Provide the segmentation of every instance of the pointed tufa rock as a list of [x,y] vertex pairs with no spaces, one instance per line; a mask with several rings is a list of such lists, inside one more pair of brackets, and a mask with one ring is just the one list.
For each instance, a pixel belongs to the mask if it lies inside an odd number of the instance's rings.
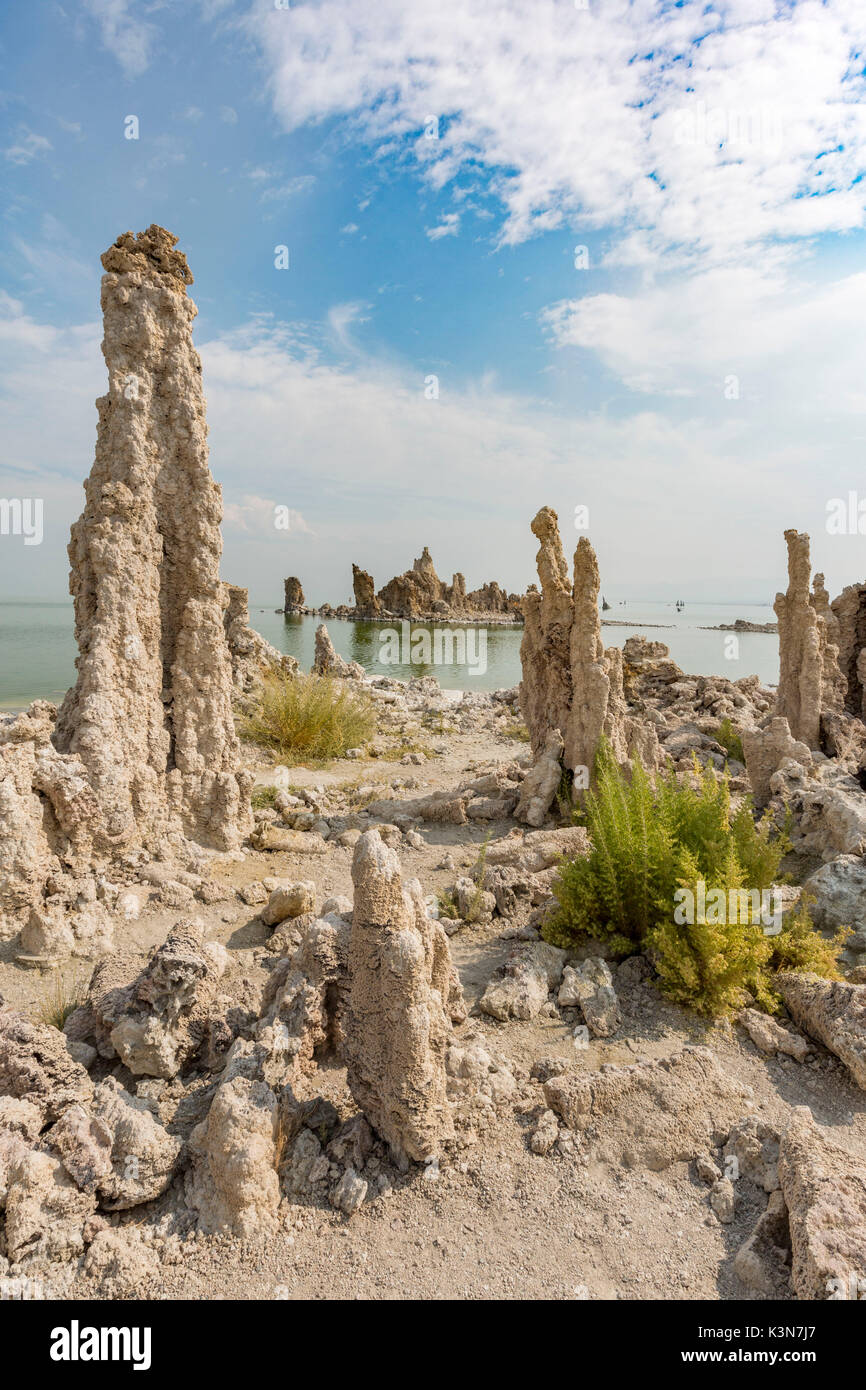
[[375,594],[375,583],[372,575],[353,563],[352,567],[353,575],[353,589],[356,612],[361,617],[377,618],[381,614],[382,606]]
[[822,576],[816,576],[815,593],[810,595],[810,559],[808,534],[789,529],[784,532],[788,550],[788,587],[786,592],[777,594],[774,606],[778,618],[780,671],[775,715],[787,719],[791,735],[815,751],[822,745],[822,716],[841,712],[844,705],[845,682],[840,669],[838,648],[832,640],[833,626],[830,622]]
[[574,580],[571,584],[558,529],[557,513],[544,506],[532,521],[532,530],[540,542],[536,563],[542,590],[531,586],[524,600],[525,629],[521,645],[522,679],[520,689],[521,710],[528,728],[535,758],[542,758],[550,730],[560,730],[564,742],[564,765],[572,772],[582,768],[590,775],[601,736],[607,737],[619,762],[624,762],[634,751],[648,767],[656,767],[659,757],[656,733],[629,713],[623,690],[622,651],[615,647],[604,650],[598,605],[600,585],[596,555],[587,537],[581,537],[574,555]]
[[284,612],[289,613],[301,611],[305,608],[305,597],[300,580],[296,577],[287,577],[284,582]]
[[231,709],[232,678],[219,575],[221,494],[209,471],[201,364],[190,334],[196,308],[185,292],[192,279],[175,237],[155,224],[137,237],[126,232],[103,256],[102,306],[109,391],[100,401],[95,463],[85,484],[86,508],[72,529],[70,589],[74,597],[78,676],[58,715],[55,746],[81,759],[102,814],[105,840],[113,846],[150,845],[178,833],[220,849],[236,848],[249,824],[249,776],[242,769]]
[[833,639],[838,644],[840,669],[847,682],[845,705],[846,711],[866,722],[866,583],[847,586],[831,605],[831,611],[836,623],[836,634]]
[[397,855],[385,846],[376,830],[370,830],[359,839],[353,860],[354,906],[348,961],[349,985],[342,1027],[348,1082],[354,1098],[375,1130],[388,1142],[397,1161],[428,1161],[438,1154],[442,1140],[452,1133],[452,1119],[446,1096],[445,1054],[451,1030],[447,1007],[453,986],[450,952],[442,924],[428,917],[418,880],[403,885]]

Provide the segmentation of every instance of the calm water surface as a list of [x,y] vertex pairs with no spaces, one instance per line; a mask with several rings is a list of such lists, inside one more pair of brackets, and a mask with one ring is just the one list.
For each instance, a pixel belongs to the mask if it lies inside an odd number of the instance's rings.
[[[775,620],[770,606],[689,604],[679,613],[672,604],[646,602],[615,606],[606,616],[628,626],[603,626],[604,644],[621,646],[633,632],[668,644],[673,658],[688,674],[723,674],[732,679],[755,673],[767,684],[778,681],[778,639],[770,634],[737,634],[737,655],[731,656],[730,633],[701,630],[740,617],[761,623]],[[0,709],[19,709],[37,697],[58,701],[76,677],[72,603],[0,602]],[[337,651],[347,659],[360,662],[369,672],[402,678],[433,673],[445,688],[486,690],[512,686],[520,680],[519,650],[522,628],[487,627],[486,654],[480,645],[477,629],[464,628],[470,662],[439,664],[386,659],[396,654],[387,633],[401,634],[400,625],[332,620],[326,624]],[[297,658],[304,670],[312,666],[317,617],[287,617],[270,607],[250,603],[252,625],[278,649]],[[410,643],[402,643],[402,654],[411,658],[412,646],[424,656],[420,631],[426,630],[432,648],[433,631],[428,625],[412,624]]]

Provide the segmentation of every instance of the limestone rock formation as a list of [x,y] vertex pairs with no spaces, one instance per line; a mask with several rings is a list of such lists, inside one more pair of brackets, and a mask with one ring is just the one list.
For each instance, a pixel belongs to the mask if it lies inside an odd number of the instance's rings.
[[831,639],[822,575],[814,596],[810,595],[809,535],[790,529],[784,533],[788,549],[788,588],[785,594],[778,593],[774,605],[778,620],[780,667],[776,714],[787,719],[791,735],[816,750],[822,746],[822,714],[842,711],[846,686],[839,667],[838,649]]
[[528,1020],[536,1016],[547,1001],[550,990],[556,988],[561,980],[567,953],[545,942],[538,942],[526,947],[514,949],[502,969],[488,984],[479,1002],[480,1011],[502,1021],[513,1019]]
[[358,662],[348,662],[337,653],[324,622],[318,626],[315,636],[315,654],[312,672],[318,675],[328,675],[359,680],[365,677],[364,669]]
[[656,1172],[676,1161],[689,1161],[696,1153],[720,1143],[741,1113],[747,1090],[725,1075],[711,1050],[701,1047],[687,1047],[672,1056],[627,1066],[609,1066],[602,1072],[567,1072],[544,1083],[544,1096],[549,1107],[574,1131],[594,1130],[600,1158],[630,1166],[642,1162]]
[[196,309],[186,292],[192,278],[172,235],[155,224],[137,237],[125,232],[102,258],[103,349],[109,377],[109,391],[100,400],[95,461],[85,485],[85,509],[73,528],[69,552],[78,648],[77,679],[57,715],[42,701],[18,721],[3,720],[0,735],[0,913],[20,917],[38,902],[56,866],[78,873],[140,847],[155,851],[184,837],[219,850],[236,849],[250,825],[249,776],[241,766],[231,707],[232,677],[219,576],[221,494],[209,471],[201,365],[190,335]]
[[278,962],[267,983],[262,1000],[262,1013],[256,1029],[256,1038],[263,1048],[262,1075],[272,1086],[290,1084],[315,1069],[315,1057],[339,1052],[342,1042],[342,1018],[348,984],[349,925],[339,918],[315,918],[304,926],[299,944],[290,955]]
[[516,819],[535,827],[541,826],[552,804],[559,786],[562,772],[561,760],[564,749],[562,735],[558,729],[550,729],[542,749],[521,785],[520,794],[514,814]]
[[342,1036],[349,1084],[357,1103],[399,1161],[432,1159],[453,1129],[446,1094],[445,1055],[451,1029],[447,1006],[452,986],[450,952],[442,925],[428,917],[418,880],[403,885],[398,857],[382,843],[377,831],[367,831],[358,842],[353,859],[354,909],[348,957],[349,981]]
[[574,580],[571,584],[559,534],[557,514],[544,506],[532,521],[532,529],[540,543],[537,562],[541,591],[531,587],[524,600],[525,629],[521,646],[522,677],[519,700],[536,759],[542,754],[550,730],[559,729],[564,742],[564,766],[572,772],[583,769],[584,786],[592,770],[601,735],[607,736],[619,761],[623,762],[634,753],[650,768],[658,764],[658,743],[654,729],[629,713],[623,690],[622,652],[615,647],[605,651],[602,641],[599,608],[599,574],[595,554],[586,536],[580,538],[574,557]]
[[39,1108],[46,1120],[57,1120],[70,1105],[77,1103],[87,1104],[92,1094],[93,1086],[88,1073],[68,1052],[64,1035],[50,1025],[33,1022],[17,1011],[3,1007],[0,1000],[0,1095],[26,1100]]
[[866,1284],[866,1171],[817,1126],[807,1106],[795,1107],[780,1139],[779,1178],[788,1213],[792,1251],[791,1281],[799,1299],[807,1300],[861,1300]]
[[156,843],[172,830],[221,849],[237,847],[248,824],[249,777],[242,772],[231,708],[231,666],[223,619],[219,574],[221,494],[209,471],[201,364],[190,335],[196,309],[186,292],[193,279],[172,235],[155,224],[137,237],[127,232],[103,255],[102,304],[109,391],[100,401],[95,463],[85,486],[86,508],[72,530],[70,587],[75,601],[78,678],[59,711],[55,741],[59,750],[80,756],[103,815],[105,836],[112,845]]
[[425,546],[420,557],[416,558],[411,569],[393,578],[376,593],[373,576],[353,563],[354,617],[376,619],[384,616],[411,619],[446,619],[477,621],[485,617],[494,621],[519,622],[521,611],[521,596],[507,593],[495,580],[467,593],[465,577],[459,571],[454,574],[450,585],[439,579],[429,549]]
[[833,640],[837,642],[839,667],[847,682],[845,698],[845,708],[861,720],[866,721],[866,583],[847,586],[829,607],[836,621],[836,635]]
[[193,1130],[189,1143],[194,1165],[187,1177],[187,1198],[198,1214],[200,1227],[205,1233],[226,1231],[246,1240],[265,1235],[273,1228],[280,1199],[277,1157],[278,1108],[276,1096],[264,1082],[238,1076],[219,1085],[206,1119]]
[[51,1260],[60,1261],[80,1256],[84,1248],[84,1223],[94,1212],[97,1204],[95,1194],[82,1192],[59,1159],[49,1154],[34,1149],[28,1151],[11,1170],[6,1205],[5,1237],[9,1260],[16,1262]]
[[621,1023],[621,1013],[610,970],[606,962],[601,957],[590,957],[582,962],[564,969],[557,1001],[560,1007],[578,1007],[582,1013],[591,1035],[595,1037],[610,1037],[617,1031]]
[[109,963],[97,968],[92,979],[82,1026],[75,1034],[91,1036],[109,1056],[112,1049],[135,1076],[173,1077],[189,1063],[206,1042],[218,986],[228,956],[218,943],[205,942],[203,922],[189,918],[180,920],[132,983],[121,984]]
[[353,563],[353,588],[355,605],[358,616],[371,619],[378,618],[381,614],[382,605],[376,596],[373,576]]
[[224,605],[224,623],[230,659],[234,700],[243,711],[248,703],[243,697],[252,696],[254,705],[265,678],[273,674],[293,674],[299,670],[296,659],[280,652],[250,626],[248,590],[226,583],[222,584]]
[[284,582],[284,612],[289,613],[303,611],[305,607],[305,597],[300,580],[296,577],[287,577]]
[[751,784],[755,805],[759,808],[764,807],[771,797],[770,779],[786,759],[792,759],[806,769],[812,766],[812,756],[809,746],[804,742],[792,737],[787,719],[782,716],[775,716],[762,728],[742,730],[741,736],[747,771]]
[[779,992],[793,1019],[803,1031],[824,1044],[844,1062],[858,1086],[866,1091],[866,986],[830,980],[806,972],[782,972],[774,979]]
[[127,1209],[153,1199],[165,1190],[177,1166],[183,1147],[182,1142],[168,1133],[154,1118],[145,1102],[128,1094],[114,1077],[108,1077],[96,1087],[88,1107],[78,1104],[71,1106],[48,1133],[48,1142],[82,1191],[97,1193],[101,1207],[110,1210]]

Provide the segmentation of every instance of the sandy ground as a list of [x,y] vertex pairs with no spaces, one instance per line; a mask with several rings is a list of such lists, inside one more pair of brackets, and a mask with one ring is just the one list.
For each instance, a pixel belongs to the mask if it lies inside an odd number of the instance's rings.
[[[478,1013],[477,999],[512,945],[515,924],[496,916],[491,925],[462,927],[450,942],[471,1012],[455,1039],[473,1038],[509,1061],[520,1083],[520,1095],[481,1133],[463,1135],[437,1172],[389,1173],[390,1188],[349,1219],[308,1197],[283,1200],[279,1234],[264,1246],[245,1246],[232,1239],[174,1234],[179,1181],[158,1201],[114,1219],[158,1235],[159,1271],[143,1277],[125,1296],[192,1299],[444,1299],[724,1299],[761,1297],[738,1280],[731,1261],[765,1205],[766,1197],[748,1181],[738,1182],[735,1220],[722,1226],[710,1208],[707,1188],[689,1163],[676,1163],[661,1172],[600,1162],[586,1145],[564,1154],[535,1155],[527,1137],[543,1105],[540,1082],[529,1075],[540,1059],[556,1059],[578,1069],[669,1055],[691,1041],[711,1045],[725,1073],[752,1088],[748,1111],[778,1125],[791,1105],[806,1104],[838,1143],[866,1162],[866,1099],[837,1060],[818,1046],[807,1064],[761,1055],[738,1025],[710,1026],[664,1000],[649,981],[618,987],[623,1023],[616,1037],[575,1049],[572,1019],[554,1009],[530,1022],[499,1023]],[[399,776],[414,782],[407,796],[451,786],[473,766],[480,771],[511,761],[526,745],[478,733],[447,738],[447,752],[418,767],[369,761],[337,761],[327,768],[292,768],[296,786],[387,785]],[[254,1000],[274,962],[257,908],[234,902],[194,908],[232,955],[228,984]],[[315,880],[320,898],[351,891],[351,849],[331,845],[326,856],[251,852],[217,870],[238,887],[268,875]],[[514,829],[510,821],[488,826],[420,827],[425,847],[400,852],[405,877],[418,876],[426,894],[452,887],[456,870],[438,867],[449,849],[458,867],[473,865],[488,828],[496,839]],[[52,980],[14,963],[14,951],[7,945],[0,956],[0,995],[36,1016]],[[146,956],[182,914],[159,907],[122,930],[117,946]],[[168,1128],[183,1133],[206,1112],[214,1077],[202,1076],[176,1109]],[[341,1068],[325,1066],[316,1079],[317,1090],[347,1115],[355,1111]],[[100,1296],[92,1281],[45,1280],[45,1295]],[[81,985],[89,978],[91,963],[79,960],[70,970]],[[137,1081],[120,1067],[115,1074],[133,1091]],[[269,780],[259,759],[259,782]]]

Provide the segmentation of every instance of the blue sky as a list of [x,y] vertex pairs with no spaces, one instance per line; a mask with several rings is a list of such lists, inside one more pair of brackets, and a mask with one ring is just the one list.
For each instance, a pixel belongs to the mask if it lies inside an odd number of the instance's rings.
[[[0,497],[44,497],[45,541],[37,548],[0,535],[0,594],[59,597],[66,591],[66,540],[92,460],[96,397],[105,387],[99,347],[99,255],[120,232],[158,222],[176,232],[192,268],[209,416],[212,469],[225,490],[224,575],[249,587],[256,602],[279,598],[282,576],[297,572],[313,600],[347,600],[353,559],[384,582],[429,544],[441,574],[463,569],[471,586],[493,577],[518,590],[534,579],[530,518],[544,502],[557,507],[570,550],[574,507],[587,504],[605,589],[613,595],[765,600],[784,582],[784,527],[807,529],[832,592],[866,574],[866,536],[826,533],[827,501],[866,486],[863,364],[866,12],[858,0],[735,0],[674,4],[659,0],[500,0],[441,0],[432,9],[396,0],[325,0],[288,6],[220,0],[82,0],[82,4],[5,7],[2,20],[0,331]],[[290,533],[274,531],[274,505],[292,508]],[[289,246],[290,269],[274,269],[274,247]],[[124,139],[126,117],[138,118],[139,139]],[[424,397],[429,375],[439,377],[438,400]]]

